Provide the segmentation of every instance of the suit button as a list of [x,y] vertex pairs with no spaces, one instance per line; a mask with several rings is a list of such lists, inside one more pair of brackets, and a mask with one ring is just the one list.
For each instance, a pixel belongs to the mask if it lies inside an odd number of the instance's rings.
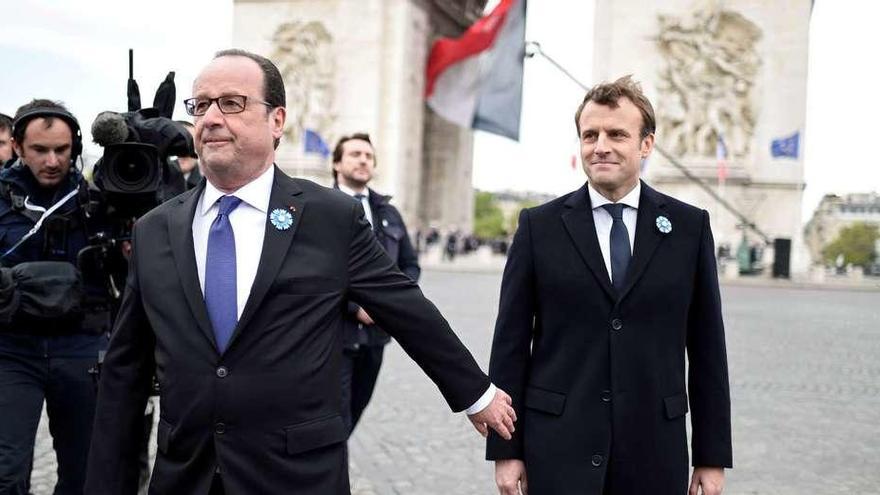
[[604,459],[602,455],[600,455],[596,454],[591,457],[591,464],[595,467],[597,467],[601,466],[604,461]]
[[622,320],[618,318],[616,318],[611,321],[611,326],[613,330],[621,330],[623,326]]
[[216,376],[220,378],[225,378],[228,374],[228,370],[226,367],[222,366],[216,369]]
[[215,424],[214,428],[214,432],[219,435],[225,434],[226,430],[226,426],[223,422],[219,422]]
[[609,390],[603,390],[601,394],[601,400],[604,402],[611,402],[612,398],[612,392]]

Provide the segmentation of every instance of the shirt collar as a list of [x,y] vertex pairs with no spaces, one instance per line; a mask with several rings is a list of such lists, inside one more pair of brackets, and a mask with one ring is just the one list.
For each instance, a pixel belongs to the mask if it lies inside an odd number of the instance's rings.
[[359,193],[348,187],[338,183],[338,189],[350,196],[354,197],[357,194],[362,194],[365,198],[369,199],[369,188],[364,188],[363,192]]
[[[641,181],[638,181],[635,187],[618,202],[637,210],[639,206],[640,193],[641,189]],[[611,204],[613,202],[603,196],[588,183],[588,190],[592,208],[595,209],[600,207],[605,204]]]
[[[255,179],[231,193],[252,207],[264,213],[268,212],[268,208],[273,184],[275,167],[271,166]],[[202,215],[207,215],[219,198],[228,194],[214,187],[209,180],[206,184],[202,199],[201,212]]]

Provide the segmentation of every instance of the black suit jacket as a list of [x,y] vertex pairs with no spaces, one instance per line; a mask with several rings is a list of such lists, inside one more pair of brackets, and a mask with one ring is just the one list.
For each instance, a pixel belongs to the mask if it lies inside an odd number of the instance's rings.
[[[713,242],[707,213],[659,193],[642,183],[633,254],[624,288],[618,294],[611,284],[598,243],[587,186],[547,204],[523,211],[506,265],[490,364],[490,377],[495,384],[511,394],[519,419],[513,441],[507,442],[492,434],[488,440],[487,459],[525,459],[530,491],[541,494],[601,494],[607,476],[611,476],[614,494],[685,494],[688,481],[688,454],[685,419],[690,401],[694,466],[731,466],[730,408],[725,343]],[[665,216],[672,224],[672,232],[663,234],[656,225],[657,216]]]
[[[373,189],[369,189],[368,199],[372,215],[372,230],[379,243],[390,257],[396,264],[399,270],[417,283],[421,272],[418,261],[418,257],[409,238],[402,216],[394,206],[390,204],[390,196],[380,194]],[[345,320],[344,341],[346,348],[354,349],[361,345],[380,346],[387,344],[390,340],[389,336],[376,325],[363,325],[357,319],[356,315],[360,306],[352,302],[348,306],[348,314]]]
[[204,184],[156,208],[137,222],[126,290],[103,368],[85,493],[94,494],[136,494],[139,433],[154,368],[161,387],[161,416],[158,432],[158,451],[151,486],[151,494],[206,494],[218,465],[227,494],[349,494],[345,442],[347,433],[340,414],[341,327],[346,299],[357,301],[392,334],[438,386],[453,410],[463,410],[478,399],[490,383],[441,316],[412,280],[400,273],[375,239],[359,205],[343,194],[304,180],[289,178],[276,169],[269,210],[280,208],[291,211],[294,221],[290,230],[277,230],[267,221],[259,268],[247,303],[225,353],[217,351],[197,275],[191,223]]

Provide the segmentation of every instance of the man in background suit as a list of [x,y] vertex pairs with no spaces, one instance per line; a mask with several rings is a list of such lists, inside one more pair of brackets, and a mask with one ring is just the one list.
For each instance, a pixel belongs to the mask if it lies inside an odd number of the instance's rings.
[[[521,489],[542,495],[642,495],[721,494],[725,467],[732,466],[729,389],[724,335],[713,242],[707,212],[661,194],[639,180],[641,164],[653,150],[655,121],[652,106],[637,84],[628,77],[589,90],[575,116],[587,185],[547,204],[522,211],[505,270],[490,364],[490,379],[510,393],[519,419],[512,442],[490,434],[486,458],[496,461],[496,482],[502,495],[515,494]],[[686,424],[689,400],[691,409],[693,474],[689,489]]]
[[266,58],[240,50],[221,51],[196,79],[186,110],[195,117],[197,148],[206,182],[140,217],[134,229],[128,281],[102,371],[85,493],[127,495],[137,491],[137,437],[154,370],[160,384],[161,412],[157,437],[158,450],[149,492],[193,495],[233,493],[349,494],[345,443],[348,433],[341,415],[340,369],[342,320],[346,300],[357,302],[392,335],[436,383],[453,410],[467,410],[474,425],[483,434],[489,426],[508,438],[515,419],[507,395],[492,385],[434,307],[411,279],[401,273],[374,238],[361,206],[343,194],[305,180],[288,178],[273,165],[286,117],[284,84],[276,66]]
[[[375,153],[369,134],[356,133],[339,139],[332,153],[334,186],[359,202],[363,207],[372,230],[380,244],[402,273],[417,283],[420,273],[418,258],[409,238],[402,216],[390,202],[391,197],[380,194],[368,187],[377,164]],[[357,304],[349,302],[347,315],[344,321],[343,343],[344,349],[342,372],[343,402],[343,417],[350,432],[354,430],[373,393],[383,358],[384,346],[391,341],[389,335],[378,327],[368,313]]]

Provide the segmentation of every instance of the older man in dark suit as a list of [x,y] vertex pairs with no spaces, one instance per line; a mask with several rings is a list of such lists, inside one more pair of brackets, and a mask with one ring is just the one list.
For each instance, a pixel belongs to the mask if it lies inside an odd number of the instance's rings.
[[507,395],[493,387],[434,306],[426,300],[415,283],[397,270],[370,230],[361,206],[340,192],[286,176],[272,165],[286,117],[283,82],[275,65],[263,57],[239,50],[222,51],[198,76],[186,109],[195,117],[196,144],[206,182],[146,214],[137,222],[126,290],[103,368],[86,487],[88,494],[129,494],[137,492],[136,456],[141,417],[155,370],[161,389],[161,415],[157,437],[158,451],[149,493],[160,494],[349,494],[345,445],[348,433],[341,415],[340,365],[342,320],[347,299],[364,307],[378,324],[390,332],[438,386],[454,411],[469,409],[471,422],[483,433],[488,425],[509,438],[514,418]]
[[[707,212],[659,193],[640,180],[640,165],[653,151],[655,122],[652,106],[637,84],[628,77],[589,90],[575,116],[588,183],[574,192],[543,205],[523,211],[506,266],[490,364],[490,379],[510,393],[520,420],[511,442],[490,434],[486,458],[496,461],[496,482],[504,495],[528,491],[541,495],[643,495],[721,494],[725,468],[732,465],[729,391],[725,344],[713,242]],[[691,404],[693,474],[688,488],[688,454],[685,417]]]

